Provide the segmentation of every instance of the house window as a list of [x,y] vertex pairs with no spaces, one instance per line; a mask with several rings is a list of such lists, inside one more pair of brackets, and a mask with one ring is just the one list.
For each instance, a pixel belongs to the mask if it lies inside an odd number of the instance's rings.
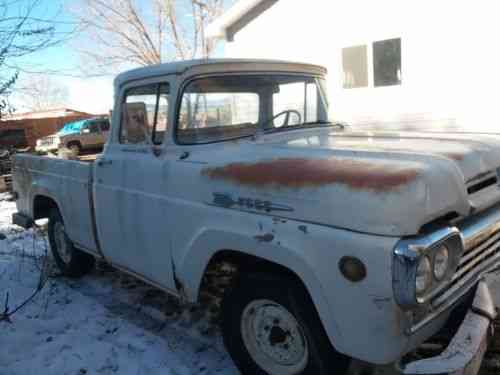
[[376,87],[397,85],[401,84],[401,39],[395,39],[373,42],[373,58],[374,80],[374,86]]
[[365,44],[360,46],[356,46],[344,48],[342,50],[343,81],[343,88],[353,88],[368,87],[368,78],[367,47]]

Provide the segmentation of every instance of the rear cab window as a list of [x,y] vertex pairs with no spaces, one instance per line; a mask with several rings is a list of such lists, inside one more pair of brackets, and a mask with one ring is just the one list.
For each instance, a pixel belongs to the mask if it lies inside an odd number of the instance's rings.
[[125,95],[122,105],[119,140],[121,144],[144,145],[159,145],[163,143],[165,133],[168,127],[169,84],[164,83],[154,83],[127,89]]

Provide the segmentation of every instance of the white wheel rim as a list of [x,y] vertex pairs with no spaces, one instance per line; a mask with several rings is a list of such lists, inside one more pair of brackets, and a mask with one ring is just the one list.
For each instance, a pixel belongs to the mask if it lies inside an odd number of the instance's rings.
[[308,345],[302,328],[294,317],[286,308],[275,302],[268,300],[254,300],[243,311],[241,322],[241,332],[245,346],[255,363],[270,375],[293,375],[301,373],[307,365],[309,357]]
[[71,250],[67,243],[67,239],[64,226],[61,222],[56,222],[54,225],[54,238],[57,248],[57,252],[61,259],[65,264],[69,264],[71,260]]

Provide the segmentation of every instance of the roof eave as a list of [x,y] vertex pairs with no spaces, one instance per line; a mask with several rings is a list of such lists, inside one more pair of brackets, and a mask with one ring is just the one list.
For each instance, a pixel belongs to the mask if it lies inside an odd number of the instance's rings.
[[224,39],[227,41],[233,41],[235,34],[242,29],[268,9],[274,5],[279,0],[240,0],[229,9],[220,17],[207,27],[206,33],[207,39]]

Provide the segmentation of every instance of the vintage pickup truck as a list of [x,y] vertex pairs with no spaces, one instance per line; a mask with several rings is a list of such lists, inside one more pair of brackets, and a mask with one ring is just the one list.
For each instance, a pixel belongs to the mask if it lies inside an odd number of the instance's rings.
[[[493,136],[464,134],[362,132],[329,120],[324,68],[307,64],[254,60],[207,60],[178,62],[137,69],[119,75],[115,81],[115,101],[110,138],[101,156],[93,163],[19,154],[14,160],[14,187],[18,210],[12,221],[27,228],[40,218],[49,218],[49,240],[55,260],[65,275],[76,277],[87,273],[97,257],[188,302],[197,302],[203,290],[205,277],[218,267],[226,268],[227,282],[221,305],[221,331],[229,353],[243,374],[343,374],[354,358],[373,364],[394,364],[404,374],[475,374],[486,350],[496,312],[489,288],[500,263],[500,141]],[[425,341],[445,331],[451,340],[443,353],[422,360],[406,356]]]

